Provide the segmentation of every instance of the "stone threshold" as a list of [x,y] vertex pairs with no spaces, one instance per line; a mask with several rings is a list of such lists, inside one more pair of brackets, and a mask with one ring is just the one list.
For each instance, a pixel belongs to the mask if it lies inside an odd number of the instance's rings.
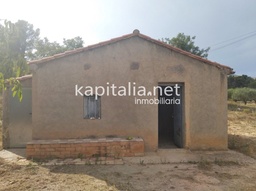
[[94,157],[93,158],[81,159],[80,158],[74,159],[70,158],[66,159],[54,159],[47,161],[42,162],[41,165],[45,166],[62,165],[120,165],[124,164],[123,159],[119,158],[107,157],[97,157],[99,158]]
[[74,143],[86,143],[90,142],[95,143],[115,142],[128,142],[135,141],[139,142],[143,141],[143,139],[138,137],[136,138],[127,139],[123,138],[94,138],[76,139],[64,139],[46,140],[33,140],[27,143],[27,145],[34,144],[52,144],[59,143],[63,144]]

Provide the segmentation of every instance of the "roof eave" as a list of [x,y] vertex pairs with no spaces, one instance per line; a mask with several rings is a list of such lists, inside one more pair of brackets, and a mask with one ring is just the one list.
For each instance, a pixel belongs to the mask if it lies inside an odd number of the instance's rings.
[[66,51],[62,53],[47,57],[41,59],[28,62],[29,65],[36,64],[45,63],[56,59],[75,54],[90,50],[101,47],[107,45],[115,43],[122,40],[128,39],[132,37],[137,36],[143,39],[154,43],[169,49],[173,51],[187,56],[200,61],[204,63],[212,65],[222,70],[224,70],[227,75],[235,73],[232,68],[228,67],[229,66],[222,65],[216,62],[211,61],[183,50],[167,44],[161,41],[152,38],[143,34],[141,34],[136,28],[133,33],[125,35],[105,41],[92,45],[90,45],[86,47],[79,48],[74,50]]

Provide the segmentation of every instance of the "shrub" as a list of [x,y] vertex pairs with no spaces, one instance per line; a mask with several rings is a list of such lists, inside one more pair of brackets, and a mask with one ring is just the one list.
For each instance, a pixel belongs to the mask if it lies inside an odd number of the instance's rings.
[[246,104],[249,100],[250,102],[249,97],[249,88],[238,88],[234,89],[234,91],[232,95],[232,99],[235,101],[242,101]]
[[256,89],[246,88],[238,88],[234,89],[229,89],[228,92],[228,99],[231,99],[235,101],[243,101],[246,105],[248,101],[255,101],[256,103]]
[[256,104],[256,89],[249,89],[248,95],[249,93],[249,99],[255,101]]
[[233,89],[228,89],[228,100],[231,100],[232,98],[232,94],[233,96],[234,89],[232,88]]

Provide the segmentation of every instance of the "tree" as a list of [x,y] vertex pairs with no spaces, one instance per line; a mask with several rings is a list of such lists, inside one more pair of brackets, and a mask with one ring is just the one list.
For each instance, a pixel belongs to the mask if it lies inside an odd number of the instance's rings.
[[245,87],[256,88],[256,80],[251,77],[250,77],[246,75],[237,76],[233,75],[229,75],[231,76],[228,76],[228,88],[240,88]]
[[7,84],[11,85],[12,87],[13,96],[17,95],[21,101],[22,97],[21,84],[16,78],[20,76],[24,75],[28,73],[27,60],[38,59],[48,56],[51,56],[55,54],[61,53],[65,51],[83,47],[83,41],[81,37],[76,37],[72,39],[63,39],[63,46],[56,42],[50,42],[46,37],[42,39],[39,38],[40,33],[40,29],[34,29],[33,25],[23,20],[18,20],[17,22],[13,23],[10,21],[5,20],[3,24],[0,23],[0,93],[5,86]]
[[2,91],[8,83],[12,88],[13,96],[17,96],[21,102],[22,98],[22,91],[20,82],[16,78],[22,75],[24,75],[28,72],[28,68],[26,62],[26,57],[33,49],[33,45],[35,40],[39,37],[39,33],[40,33],[39,29],[34,30],[32,25],[25,21],[20,20],[15,23],[5,20],[3,24],[0,24],[0,91]]
[[252,88],[256,89],[256,80],[254,79],[253,81],[249,83],[248,87],[251,88]]
[[34,50],[34,48],[35,42],[39,40],[40,30],[38,29],[34,29],[33,25],[28,23],[29,22],[22,20],[17,21],[15,24],[18,29],[19,33],[19,38],[17,39],[18,45],[17,49],[18,47],[26,60],[27,59],[29,54],[31,54]]
[[166,38],[162,39],[162,41],[173,46],[181,49],[186,51],[204,58],[206,58],[208,57],[208,53],[210,49],[210,47],[209,47],[205,49],[201,49],[197,46],[195,46],[195,42],[194,41],[196,37],[196,36],[191,37],[188,35],[183,34],[185,33],[179,33],[177,36],[172,38],[173,39]]
[[243,101],[245,105],[246,105],[249,100],[250,102],[249,95],[249,89],[247,88],[236,88],[233,93],[232,95],[232,99],[235,101]]
[[55,41],[54,42],[50,42],[46,37],[43,39],[39,39],[35,44],[35,51],[30,57],[30,59],[39,59],[45,57],[51,56],[55,54],[61,53],[65,51],[61,45]]
[[249,93],[248,91],[250,101],[253,100],[256,104],[256,90],[254,89],[249,89]]
[[228,89],[227,94],[228,92],[228,100],[232,99],[233,94],[235,89]]
[[41,58],[50,56],[64,52],[68,50],[72,50],[78,48],[83,47],[83,43],[84,43],[81,37],[77,36],[79,37],[77,37],[70,39],[63,39],[63,45],[61,45],[55,41],[54,42],[50,42],[46,37],[43,39],[39,39],[35,44],[35,51],[32,55],[31,53],[30,59],[39,59]]
[[228,93],[229,95],[230,96],[231,96],[234,101],[243,101],[245,105],[249,101],[255,101],[256,103],[256,90],[254,89],[249,88],[245,87],[243,88],[229,89]]
[[65,39],[65,38],[63,39],[64,49],[67,50],[71,50],[83,47],[84,42],[83,41],[81,37],[78,36],[72,39]]
[[40,33],[39,29],[34,30],[32,25],[25,21],[20,20],[15,23],[10,22],[5,20],[3,25],[0,24],[0,70],[3,74],[5,79],[13,77],[17,77],[17,73],[22,76],[28,72],[28,68],[26,62],[26,57],[32,52],[34,47],[34,43],[39,37],[39,33]]

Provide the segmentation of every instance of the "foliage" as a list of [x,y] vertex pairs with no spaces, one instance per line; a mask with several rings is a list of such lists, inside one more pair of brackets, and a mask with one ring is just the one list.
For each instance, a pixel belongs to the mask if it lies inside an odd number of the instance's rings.
[[35,44],[35,50],[36,50],[30,57],[30,59],[38,59],[60,53],[64,51],[60,45],[56,42],[50,42],[46,37],[43,39],[38,40]]
[[246,75],[237,76],[233,75],[229,75],[231,76],[228,76],[228,88],[240,88],[245,87],[256,88],[256,79],[253,79],[253,78]]
[[242,88],[230,89],[228,91],[228,96],[229,100],[230,98],[235,101],[243,101],[246,105],[248,101],[255,101],[256,103],[256,89],[247,88],[245,87],[246,88]]
[[251,100],[255,101],[256,104],[256,89],[249,89],[248,95],[249,97],[250,102]]
[[234,101],[242,101],[246,104],[248,100],[249,102],[249,92],[248,88],[238,88],[240,89],[236,89],[233,91],[232,98]]
[[5,20],[3,24],[0,24],[0,73],[1,71],[0,78],[0,91],[2,92],[6,85],[10,85],[12,88],[13,96],[17,96],[21,102],[22,98],[22,91],[20,82],[15,78],[24,75],[28,72],[28,68],[26,62],[26,57],[28,53],[32,51],[34,41],[38,38],[39,34],[39,29],[34,30],[32,25],[25,21],[20,20],[15,23],[10,22]]
[[50,42],[46,37],[43,39],[39,39],[35,44],[35,51],[34,53],[30,55],[30,59],[39,59],[45,57],[50,56],[64,52],[68,50],[72,50],[78,48],[83,47],[83,42],[82,38],[78,36],[72,39],[63,39],[63,45],[61,45],[55,41],[54,42]]
[[228,93],[227,91],[228,95],[228,100],[231,100],[232,98],[232,94],[233,96],[234,89],[232,88],[233,89],[228,89]]
[[51,56],[55,54],[61,53],[65,51],[83,47],[83,41],[81,37],[76,37],[72,39],[63,39],[63,46],[56,42],[50,42],[46,37],[42,39],[39,38],[40,33],[40,29],[34,29],[34,26],[26,21],[22,20],[18,20],[17,22],[13,23],[10,21],[5,20],[2,24],[0,22],[0,92],[4,89],[7,84],[12,86],[13,95],[18,97],[21,101],[22,97],[21,83],[15,78],[28,74],[27,60],[38,59],[48,56]]
[[72,39],[65,39],[65,38],[63,39],[64,49],[67,50],[71,50],[83,47],[83,43],[84,43],[82,38],[78,36]]
[[256,79],[253,79],[253,81],[249,83],[248,87],[251,88],[252,88],[256,89]]
[[22,101],[23,96],[22,93],[22,87],[20,81],[16,78],[12,77],[6,80],[5,81],[4,76],[1,72],[0,75],[0,92],[1,92],[6,89],[6,86],[8,86],[12,87],[12,94],[14,98],[16,95],[20,102],[21,101]]
[[19,20],[15,23],[8,21],[4,21],[3,25],[0,24],[0,70],[3,74],[5,79],[12,77],[16,77],[17,70],[19,70],[20,75],[24,75],[28,72],[28,68],[26,62],[26,56],[32,51],[34,42],[38,38],[39,34],[39,29],[35,30],[33,29],[33,25],[29,24],[28,22]]
[[194,41],[196,37],[196,36],[191,37],[188,35],[183,34],[185,33],[179,33],[177,36],[172,38],[173,39],[167,38],[162,39],[162,41],[166,43],[181,49],[186,51],[204,58],[206,58],[208,57],[208,53],[210,49],[210,47],[209,47],[205,49],[201,49],[197,46],[195,46],[195,42]]
[[13,97],[17,96],[20,102],[21,101],[22,101],[23,96],[22,93],[22,87],[20,81],[15,78],[10,78],[6,80],[6,82],[11,88],[12,86],[12,95]]

